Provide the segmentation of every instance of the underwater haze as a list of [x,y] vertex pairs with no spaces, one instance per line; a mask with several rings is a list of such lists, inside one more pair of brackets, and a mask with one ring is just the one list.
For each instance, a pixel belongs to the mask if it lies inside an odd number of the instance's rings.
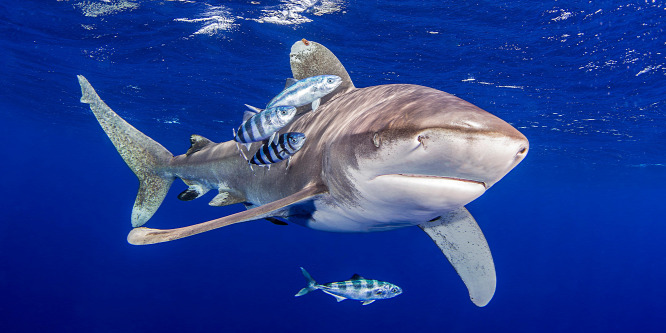
[[[160,1],[0,0],[0,141],[5,148],[1,161],[0,222],[0,332],[631,332],[666,332],[666,244],[666,4],[662,1],[296,1]],[[461,279],[434,243],[417,226],[384,232],[351,234],[315,231],[293,224],[282,226],[263,220],[235,225],[164,244],[137,246],[126,243],[138,182],[81,99],[77,75],[84,75],[112,110],[175,154],[186,153],[193,133],[218,142],[232,140],[246,104],[262,106],[281,91],[291,74],[289,59],[290,46],[303,38],[323,44],[339,58],[357,87],[399,83],[419,84],[451,93],[507,121],[530,140],[530,153],[516,168],[468,207],[486,236],[497,270],[497,291],[487,307],[474,306]],[[299,268],[304,267],[319,283],[348,280],[353,273],[401,286],[401,295],[364,306],[353,300],[340,302],[318,290],[298,298],[293,295],[308,285]],[[195,224],[244,210],[241,204],[214,208],[207,204],[214,194],[186,203],[176,198],[188,186],[177,180],[147,227],[165,229]]]

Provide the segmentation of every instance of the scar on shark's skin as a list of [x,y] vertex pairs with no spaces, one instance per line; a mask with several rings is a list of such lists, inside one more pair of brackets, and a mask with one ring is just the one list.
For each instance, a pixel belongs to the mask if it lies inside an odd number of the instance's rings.
[[[284,225],[284,220],[317,230],[337,232],[373,232],[417,225],[433,240],[464,282],[474,305],[485,306],[492,299],[496,286],[496,273],[491,253],[482,231],[465,206],[483,194],[525,158],[530,144],[521,133],[506,122],[463,100],[439,90],[417,85],[395,84],[356,88],[344,67],[333,53],[321,44],[303,39],[292,46],[290,55],[293,78],[297,80],[319,75],[336,75],[342,79],[340,86],[329,95],[323,97],[315,114],[303,108],[293,121],[282,129],[281,133],[298,132],[308,136],[308,143],[286,163],[276,163],[271,169],[251,170],[241,148],[233,141],[217,143],[200,136],[190,138],[192,145],[186,154],[175,156],[165,148],[126,122],[102,101],[85,77],[78,75],[82,91],[81,102],[87,103],[107,135],[130,168],[138,176],[140,185],[131,216],[133,229],[128,236],[128,242],[137,245],[166,242],[238,223],[263,219]],[[213,190],[219,191],[209,204],[219,206],[243,203],[247,210],[206,222],[165,230],[141,227],[154,215],[177,177],[189,187],[179,195],[182,200],[194,200]]]

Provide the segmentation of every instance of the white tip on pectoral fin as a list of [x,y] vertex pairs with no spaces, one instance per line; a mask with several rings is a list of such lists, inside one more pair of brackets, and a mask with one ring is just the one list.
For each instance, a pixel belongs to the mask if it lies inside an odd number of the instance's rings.
[[437,245],[453,266],[467,287],[472,301],[475,305],[482,307],[488,304],[494,295],[496,287],[496,276],[494,264],[488,244],[481,230],[472,215],[464,207],[436,220],[419,225]]

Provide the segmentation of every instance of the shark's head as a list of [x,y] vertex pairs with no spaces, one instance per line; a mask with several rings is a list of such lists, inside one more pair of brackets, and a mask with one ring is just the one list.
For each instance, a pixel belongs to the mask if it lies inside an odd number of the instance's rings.
[[[336,180],[330,186],[335,194],[335,187],[344,187],[344,191],[356,195],[348,202],[362,202],[364,209],[371,209],[383,216],[388,225],[411,224],[421,223],[438,216],[444,212],[464,206],[481,195],[510,171],[526,156],[529,147],[528,140],[512,126],[495,116],[471,104],[449,94],[430,88],[411,85],[390,85],[359,89],[353,93],[373,101],[354,111],[359,113],[349,120],[346,126],[347,133],[330,144],[326,172],[336,175]],[[389,96],[383,99],[379,96]]]

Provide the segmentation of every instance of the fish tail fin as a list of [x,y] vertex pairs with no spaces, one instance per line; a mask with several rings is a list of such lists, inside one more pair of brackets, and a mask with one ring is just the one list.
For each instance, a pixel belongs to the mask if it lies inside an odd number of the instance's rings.
[[82,92],[81,102],[89,105],[99,123],[126,163],[139,179],[140,185],[132,212],[131,222],[133,227],[138,227],[144,224],[152,217],[163,201],[175,177],[163,170],[174,156],[161,145],[132,126],[115,113],[98,95],[85,77],[77,75]]
[[302,296],[310,292],[318,289],[318,286],[316,282],[306,270],[302,267],[301,268],[302,272],[308,283],[307,287],[301,289],[295,296],[296,297]]

